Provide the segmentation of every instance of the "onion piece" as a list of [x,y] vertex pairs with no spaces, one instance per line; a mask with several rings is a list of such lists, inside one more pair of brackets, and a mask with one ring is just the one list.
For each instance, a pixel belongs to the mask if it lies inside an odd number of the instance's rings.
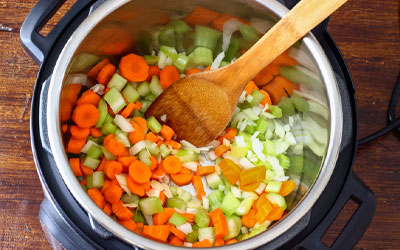
[[203,208],[207,210],[209,209],[209,201],[207,197],[203,195],[202,198]]
[[96,84],[90,88],[92,91],[101,96],[105,93],[104,92],[105,86],[101,84]]
[[90,148],[92,145],[100,146],[98,144],[90,140],[89,139],[81,150],[80,152],[83,153],[87,153],[87,152]]
[[223,26],[223,35],[222,33],[223,42],[222,47],[223,51],[226,51],[228,49],[230,42],[232,34],[239,28],[237,27],[243,24],[243,23],[238,20],[234,18],[231,18],[231,19],[225,22]]
[[239,164],[239,165],[245,169],[247,169],[255,167],[256,166],[247,159],[248,158],[243,157],[241,159],[240,157]]
[[224,51],[222,52],[221,53],[216,56],[218,57],[216,57],[211,65],[210,70],[214,70],[219,68],[219,66],[224,58],[225,57],[225,53]]
[[127,188],[127,184],[126,180],[127,174],[119,174],[115,175],[115,176],[119,184],[124,191],[130,195],[131,195],[131,193],[128,187]]
[[69,74],[65,82],[65,84],[83,84],[81,85],[86,86],[88,79],[86,74],[82,74],[78,73],[79,74]]
[[143,215],[148,225],[151,226],[153,225],[153,219],[152,215],[144,215],[146,214]]
[[147,146],[146,140],[141,140],[143,141],[140,141],[130,148],[129,151],[130,155],[133,156],[137,154]]
[[114,119],[114,123],[118,126],[120,127],[123,132],[127,132],[129,133],[134,131],[134,129],[128,120],[122,116],[117,114]]
[[161,121],[166,122],[166,118],[167,118],[166,114],[162,115],[161,114],[160,119]]
[[178,229],[184,233],[186,235],[192,232],[193,231],[192,228],[191,224],[187,222],[179,226],[177,226],[177,230]]
[[183,168],[184,167],[191,170],[195,172],[197,171],[197,162],[187,162],[183,164]]

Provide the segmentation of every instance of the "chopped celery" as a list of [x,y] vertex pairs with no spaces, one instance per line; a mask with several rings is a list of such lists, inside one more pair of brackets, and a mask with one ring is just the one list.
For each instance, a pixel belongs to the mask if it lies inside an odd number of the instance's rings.
[[135,102],[140,96],[138,92],[136,90],[132,85],[133,84],[128,83],[122,91],[122,95],[125,97],[128,102]]
[[186,202],[190,201],[193,198],[191,193],[182,189],[178,189],[178,197]]
[[151,156],[147,149],[146,148],[142,150],[141,150],[138,156],[139,160],[149,166],[153,165],[152,164],[152,160],[151,162],[150,157]]
[[144,223],[145,221],[145,219],[141,211],[138,210],[140,209],[136,209],[134,212],[133,220],[137,223],[141,223],[139,222]]
[[255,129],[261,133],[259,134],[264,134],[266,131],[268,124],[268,122],[267,121],[260,118],[260,120],[259,118],[256,122],[256,126]]
[[171,26],[173,27],[176,34],[183,34],[192,30],[193,29],[182,20],[180,19],[176,19],[171,21],[167,24],[167,26]]
[[195,46],[198,47],[204,47],[209,48],[213,52],[216,48],[218,41],[221,36],[221,32],[218,31],[214,29],[204,26],[200,25],[196,25],[195,28]]
[[94,159],[97,159],[103,154],[101,148],[97,145],[93,144],[86,153],[86,154]]
[[294,104],[293,106],[292,98],[283,97],[278,105],[282,110],[282,113],[286,115],[294,115],[296,113],[295,108]]
[[169,187],[171,192],[173,196],[176,196],[177,194],[177,187],[173,186],[171,186]]
[[187,206],[185,201],[183,199],[176,197],[171,197],[173,198],[168,198],[166,202],[166,206],[171,208],[186,209]]
[[207,66],[211,65],[213,61],[213,51],[208,48],[202,47],[198,47],[192,52],[193,56],[192,62],[198,65]]
[[264,225],[263,227],[255,228],[248,234],[250,238],[251,237],[252,237],[258,234],[259,234],[267,229]]
[[159,133],[160,132],[162,127],[161,125],[154,116],[152,116],[147,119],[147,125],[150,130],[155,133]]
[[145,96],[150,93],[150,87],[148,82],[146,81],[143,82],[138,86],[137,91],[140,96]]
[[140,110],[141,114],[142,113],[146,112],[147,108],[151,105],[151,102],[146,100],[145,100],[143,101],[142,102],[142,106]]
[[226,190],[230,190],[231,186],[231,185],[227,178],[222,174],[220,176],[223,181],[223,182],[225,186]]
[[254,109],[248,108],[246,110],[245,108],[242,112],[247,115],[250,120],[254,121],[259,119],[258,115],[252,110]]
[[228,227],[228,233],[225,237],[224,235],[224,240],[228,240],[235,237],[239,235],[241,226],[242,226],[242,219],[237,216],[231,215],[233,216],[229,216],[226,218]]
[[101,98],[98,104],[99,118],[95,126],[97,128],[101,127],[103,124],[108,113],[107,106],[107,104],[103,98]]
[[171,151],[166,144],[161,144],[160,147],[160,152],[162,157],[164,158],[172,153],[171,152]]
[[220,208],[224,213],[226,215],[231,215],[236,211],[240,204],[240,201],[229,191],[225,196],[222,201]]
[[245,143],[243,146],[241,144],[240,147],[237,141],[240,139],[236,138],[235,138],[231,146],[231,153],[230,153],[233,157],[237,157],[238,158],[246,156],[248,152],[251,148],[250,137],[246,135],[247,136],[239,135],[239,136],[243,138]]
[[160,149],[157,145],[156,143],[150,142],[149,141],[147,148],[150,154],[154,156],[157,156],[159,154],[160,150]]
[[185,53],[184,40],[184,34],[176,34],[176,43],[175,48],[178,53]]
[[283,154],[279,154],[275,157],[277,157],[279,161],[279,163],[283,168],[287,169],[291,166],[290,165],[291,162],[289,157]]
[[245,132],[250,133],[248,134],[253,134],[255,131],[255,126],[247,125],[244,131]]
[[178,214],[180,213],[175,212],[170,218],[168,222],[174,225],[175,226],[179,226],[185,223],[186,223],[187,219],[185,216]]
[[215,239],[214,232],[214,228],[212,227],[206,227],[202,228],[199,228],[198,231],[198,237],[199,241],[201,241],[207,239],[213,244]]
[[296,109],[301,112],[305,112],[309,110],[310,107],[308,102],[303,98],[296,94],[293,94],[291,97],[293,104]]
[[281,209],[285,210],[287,206],[286,202],[284,197],[279,194],[275,193],[268,193],[267,195],[267,199],[274,205],[276,205],[280,207]]
[[101,128],[101,133],[105,135],[111,134],[115,132],[117,129],[117,127],[111,122],[107,122],[103,124]]
[[160,45],[164,45],[172,47],[175,47],[175,34],[174,27],[170,26],[166,26],[159,32],[158,37],[158,42]]
[[163,91],[163,89],[160,83],[160,82],[159,78],[155,75],[153,75],[150,83],[150,88],[151,94],[152,92],[155,96],[159,96]]
[[192,243],[194,243],[198,241],[198,227],[195,226],[197,225],[192,225],[192,230],[194,230],[190,233],[186,235],[186,241]]
[[215,204],[217,204],[221,203],[224,196],[224,193],[220,190],[218,189],[214,191],[207,197],[211,206]]
[[281,118],[282,116],[282,109],[280,107],[273,105],[269,105],[269,110],[272,115],[273,115],[277,118]]
[[127,82],[128,81],[119,74],[118,73],[114,73],[114,74],[108,83],[107,86],[109,88],[115,87],[118,91],[121,91],[123,89]]
[[118,90],[114,87],[112,87],[104,96],[105,101],[109,104],[114,113],[119,113],[120,110],[126,106],[126,103],[124,99]]
[[267,155],[274,155],[276,154],[275,147],[273,142],[269,140],[267,140],[263,142],[264,150],[263,152]]
[[207,213],[204,209],[198,209],[198,211],[195,215],[195,217],[194,219],[196,223],[200,228],[207,227],[208,227],[209,223],[210,223],[210,219]]
[[145,96],[145,100],[150,101],[148,102],[152,102],[158,97],[154,95],[155,94],[150,93]]
[[207,177],[205,177],[209,187],[211,188],[209,189],[217,189],[221,183],[222,185],[223,183],[223,182],[221,178],[219,177],[217,173],[212,173],[208,175],[205,176]]
[[270,181],[269,183],[268,181],[267,187],[266,185],[265,191],[269,193],[279,193],[282,185],[282,182],[280,182]]
[[323,85],[318,75],[317,75],[311,71],[305,68],[300,66],[293,67],[287,66],[285,66],[280,68],[280,74],[284,77],[293,82],[301,84],[311,89],[319,91],[317,93],[322,90],[323,92]]
[[239,206],[235,212],[236,215],[242,216],[248,213],[252,206],[254,202],[254,199],[249,197],[242,200]]
[[164,53],[160,50],[158,53],[159,60],[158,61],[158,66],[161,70],[162,69],[168,65],[171,65],[172,63],[172,59],[169,57]]
[[140,200],[139,205],[140,203],[140,208],[144,215],[151,215],[157,213],[162,213],[163,211],[163,209],[161,201],[158,197],[147,197],[149,198],[144,198]]
[[152,55],[145,55],[143,56],[145,60],[148,65],[157,65],[158,63],[158,56]]
[[87,140],[90,140],[94,142],[95,143],[99,144],[103,144],[104,136],[96,137],[89,136],[88,135]]
[[107,160],[115,160],[116,158],[116,156],[110,153],[104,146],[100,146],[103,153]]
[[144,117],[144,116],[139,110],[135,109],[133,112],[133,117]]
[[244,39],[249,42],[251,43],[255,43],[259,39],[259,35],[256,29],[249,25],[244,24],[239,26],[238,25],[238,30],[239,30],[243,38]]
[[239,48],[242,50],[247,50],[251,48],[251,46],[255,43],[253,43],[249,41],[248,41],[242,37],[240,38],[239,39]]
[[290,164],[290,169],[291,173],[299,174],[299,176],[302,172],[304,163],[304,157],[301,155],[291,155],[290,158],[291,166]]
[[175,66],[179,71],[179,72],[183,73],[185,70],[188,64],[189,60],[188,56],[187,56],[183,53],[179,53],[177,57],[173,62],[173,66]]
[[190,162],[197,161],[198,159],[198,154],[195,152],[191,150],[183,149],[180,150],[179,149],[176,155],[182,162]]
[[79,53],[72,58],[71,63],[70,69],[69,69],[71,73],[75,73],[83,71],[88,69],[93,66],[99,61],[101,60],[101,57],[100,56],[89,53]]
[[121,199],[123,203],[132,204],[138,204],[139,202],[139,198],[138,196],[134,194],[130,194],[130,195],[126,193],[122,195]]
[[230,64],[230,62],[226,61],[222,61],[219,66],[219,68],[221,68]]
[[105,118],[104,123],[111,122],[115,121],[114,120],[114,119],[109,113],[108,115],[108,111],[107,110],[107,114]]
[[100,160],[92,158],[93,157],[87,156],[86,156],[84,161],[83,164],[85,166],[94,170],[97,168],[100,162]]
[[104,184],[104,172],[100,171],[95,171],[97,172],[93,172],[93,174],[88,175],[87,178],[87,188],[102,188]]
[[233,35],[231,38],[230,43],[227,50],[226,49],[225,54],[224,61],[225,61],[229,62],[233,60],[231,59],[234,59],[239,49],[239,39],[235,36]]
[[259,90],[255,89],[254,89],[251,94],[253,97],[253,98],[250,103],[253,106],[258,106],[265,97]]
[[178,55],[176,49],[174,47],[166,46],[161,46],[160,49],[160,51],[164,53],[166,56],[170,58],[174,61],[178,58]]

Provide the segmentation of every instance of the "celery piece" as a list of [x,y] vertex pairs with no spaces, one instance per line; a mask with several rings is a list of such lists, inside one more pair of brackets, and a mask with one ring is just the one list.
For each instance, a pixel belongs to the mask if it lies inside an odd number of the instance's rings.
[[231,186],[232,186],[226,177],[222,174],[220,176],[223,181],[223,183],[225,186],[226,190],[230,190]]
[[252,206],[254,202],[254,199],[249,197],[242,200],[239,206],[235,212],[236,215],[242,216],[248,213]]
[[197,161],[198,159],[198,154],[195,152],[191,150],[183,149],[180,150],[179,149],[176,155],[182,162],[190,162]]
[[250,103],[253,106],[258,106],[265,97],[258,89],[254,89],[251,94],[253,97],[253,98]]
[[162,213],[163,211],[163,209],[161,201],[158,197],[147,197],[149,198],[145,198],[141,199],[139,203],[141,211],[142,211],[144,215],[151,215],[157,213]]
[[240,50],[247,50],[251,48],[254,43],[251,42],[247,40],[242,37],[240,37],[239,40],[239,46]]
[[144,117],[144,116],[139,110],[135,109],[133,112],[133,117]]
[[140,95],[132,85],[133,84],[128,83],[122,91],[122,94],[128,102],[135,102],[140,96]]
[[151,162],[150,157],[151,156],[149,152],[148,152],[146,148],[142,150],[141,150],[138,156],[139,160],[149,166],[153,165],[152,164],[152,160]]
[[266,131],[268,124],[268,122],[267,121],[262,119],[258,119],[256,122],[256,128],[255,126],[256,131],[258,131],[261,133],[259,134],[264,134]]
[[207,227],[209,227],[208,226],[210,222],[210,218],[206,211],[203,209],[198,209],[197,213],[195,215],[195,219],[194,217],[195,222],[200,228]]
[[195,54],[191,53],[195,50],[196,47],[193,43],[192,45],[186,48],[185,51],[189,58],[189,63],[191,62],[190,58],[191,60],[190,55],[194,54],[193,55]]
[[164,158],[172,153],[171,152],[171,151],[166,144],[161,144],[160,147],[160,152],[162,157]]
[[93,144],[86,153],[86,154],[94,159],[97,159],[103,154],[101,148],[97,145]]
[[176,67],[179,71],[181,73],[183,73],[185,70],[188,64],[189,60],[188,55],[187,57],[184,53],[180,53],[174,61],[173,59],[173,63],[172,65]]
[[277,157],[279,161],[279,163],[282,167],[286,169],[290,168],[290,166],[291,162],[289,157],[283,154],[279,154],[275,157]]
[[155,133],[159,133],[161,130],[162,126],[157,120],[154,116],[152,116],[147,119],[147,125],[150,130]]
[[267,187],[266,185],[265,191],[269,193],[279,193],[282,185],[282,182],[276,181],[270,181],[269,183],[268,181]]
[[114,74],[108,83],[107,86],[109,88],[115,87],[118,91],[121,91],[123,89],[127,82],[128,81],[119,74],[118,73],[114,73]]
[[176,196],[177,194],[177,187],[173,186],[171,186],[169,187],[171,192],[173,196]]
[[281,209],[285,210],[287,206],[286,202],[284,197],[279,194],[275,193],[268,193],[267,195],[267,199],[274,205],[276,205],[280,207]]
[[158,37],[158,42],[160,45],[164,45],[172,47],[175,47],[175,34],[174,27],[170,26],[166,26],[159,32]]
[[225,196],[222,201],[220,208],[224,213],[226,215],[231,215],[236,211],[240,204],[240,201],[229,191]]
[[180,213],[175,212],[170,218],[168,222],[174,225],[175,226],[179,226],[185,223],[186,223],[187,219],[187,218],[182,215],[178,214]]
[[173,27],[176,34],[183,34],[187,32],[194,30],[182,20],[180,19],[176,19],[171,21],[167,24],[167,26],[171,26]]
[[295,108],[294,104],[293,106],[292,98],[283,97],[279,103],[278,106],[279,107],[282,109],[282,113],[290,116],[295,114],[296,113]]
[[111,122],[108,122],[104,123],[101,129],[101,133],[105,135],[111,134],[115,132],[117,129],[117,127]]
[[213,204],[218,204],[222,202],[224,195],[224,193],[220,190],[218,189],[214,191],[207,197],[211,206],[215,205]]
[[150,93],[145,96],[145,100],[146,100],[152,103],[157,97],[158,96],[153,95],[155,94]]
[[212,64],[213,60],[213,52],[209,48],[203,47],[197,47],[193,52],[193,63],[198,64],[196,65],[208,66]]
[[152,55],[144,55],[143,57],[148,65],[157,65],[158,63],[158,58],[159,60],[158,56]]
[[258,41],[259,37],[259,35],[256,29],[249,25],[245,24],[238,26],[238,29],[242,36],[245,40],[251,43],[254,43]]
[[205,176],[207,177],[205,177],[209,187],[211,188],[209,189],[217,189],[221,183],[222,185],[223,183],[223,182],[221,178],[219,177],[217,173],[212,173],[208,175]]
[[136,204],[134,203],[138,204],[139,202],[139,197],[135,194],[130,194],[130,195],[126,193],[122,195],[121,199],[123,203],[132,204]]
[[107,103],[106,102],[102,97],[99,102],[97,107],[99,112],[99,118],[95,126],[97,128],[101,127],[103,124],[108,113],[107,107]]
[[182,189],[181,189],[180,193],[181,191],[180,195],[178,191],[179,197],[179,198],[185,201],[186,202],[190,201],[193,197],[191,193]]
[[176,41],[175,48],[178,53],[185,53],[184,42],[184,34],[176,34]]
[[225,52],[224,62],[225,61],[229,62],[232,61],[235,57],[236,55],[239,50],[239,39],[234,35],[232,35],[229,46]]
[[100,160],[92,158],[93,157],[87,156],[86,156],[84,161],[83,164],[85,166],[94,170],[97,168],[100,162]]
[[107,160],[115,160],[116,158],[116,156],[110,153],[104,146],[100,146],[103,153]]
[[233,216],[228,216],[226,219],[228,227],[228,234],[224,236],[224,240],[228,240],[233,238],[239,235],[241,226],[242,226],[242,219],[237,216],[231,215]]
[[138,86],[137,91],[139,94],[139,95],[144,97],[145,96],[150,93],[150,87],[148,82],[146,81],[143,82]]
[[311,71],[306,68],[299,66],[293,67],[287,66],[285,66],[280,68],[280,75],[281,75],[291,81],[297,83],[301,84],[315,91],[316,90],[318,91],[323,90],[323,84],[320,79],[320,77]]
[[215,164],[218,165],[223,159],[222,158],[218,158],[215,160]]
[[166,202],[166,206],[171,208],[186,209],[187,206],[185,201],[180,198],[176,197],[171,197],[173,198],[168,198]]
[[199,228],[198,231],[198,237],[199,241],[205,240],[206,239],[210,240],[211,243],[214,244],[215,237],[214,234],[214,228],[212,227],[206,227],[202,228]]
[[160,83],[160,82],[159,78],[155,75],[153,75],[150,83],[150,89],[151,93],[155,95],[155,96],[159,96],[163,91],[163,89]]
[[126,103],[124,99],[118,90],[114,87],[112,87],[104,96],[105,101],[109,104],[114,113],[119,113],[120,110],[126,106]]
[[149,141],[147,148],[150,154],[154,156],[157,156],[159,154],[160,150],[160,149],[157,145],[156,143],[150,142]]
[[166,56],[170,58],[174,61],[178,58],[178,55],[176,49],[174,47],[166,46],[164,46],[164,45],[160,47],[160,51],[164,53]]
[[212,51],[214,51],[221,36],[221,32],[218,31],[214,29],[204,26],[200,25],[196,25],[195,28],[195,46],[198,47],[204,47],[208,48]]
[[272,141],[268,140],[264,141],[266,142],[263,142],[264,149],[263,152],[268,155],[275,155],[276,153],[275,149],[274,144]]
[[226,61],[222,61],[219,66],[219,68],[220,68],[230,65],[230,62]]
[[87,178],[87,188],[102,188],[104,184],[104,172],[100,171],[95,171],[97,172],[93,172],[93,174],[88,175]]
[[186,241],[192,243],[194,243],[198,241],[198,227],[194,227],[197,225],[192,225],[192,230],[194,230],[190,233],[186,235]]
[[143,101],[142,102],[142,106],[140,110],[141,113],[145,113],[147,109],[151,104],[152,102],[145,100]]
[[137,209],[134,211],[134,215],[132,219],[137,223],[145,223],[145,219],[142,213],[142,212]]
[[304,157],[301,155],[291,155],[290,158],[290,164],[291,162],[290,169],[291,173],[300,175],[302,173],[304,162]]
[[244,131],[247,133],[252,134],[255,132],[255,126],[247,125]]
[[280,107],[273,105],[269,105],[269,110],[272,115],[273,115],[277,118],[281,118],[282,116],[282,109]]
[[248,234],[250,238],[251,237],[252,237],[258,234],[259,234],[267,229],[267,227],[263,226],[264,227],[255,228]]
[[97,144],[102,144],[104,139],[104,136],[96,137],[89,136],[88,135],[87,140],[90,140]]
[[114,120],[114,119],[108,112],[107,110],[107,114],[105,118],[104,123],[111,122],[115,121]]
[[305,112],[309,110],[310,109],[310,105],[309,104],[305,99],[294,93],[291,97],[292,101],[293,104],[297,111],[298,110],[300,112]]

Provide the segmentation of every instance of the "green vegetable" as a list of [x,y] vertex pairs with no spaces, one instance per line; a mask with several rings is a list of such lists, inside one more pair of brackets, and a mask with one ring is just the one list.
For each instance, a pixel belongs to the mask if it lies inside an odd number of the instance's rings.
[[157,65],[159,59],[158,56],[150,55],[144,55],[143,57],[148,65]]
[[150,93],[150,86],[148,82],[145,81],[143,82],[138,86],[137,91],[140,96],[145,96]]
[[157,213],[162,213],[163,211],[163,209],[161,201],[158,197],[147,197],[149,198],[145,198],[141,199],[139,203],[141,211],[146,215],[151,215]]
[[104,172],[100,171],[96,171],[89,175],[87,177],[87,188],[102,188],[104,184]]
[[250,211],[252,204],[253,206],[254,200],[253,198],[246,198],[242,200],[239,206],[235,212],[238,215],[242,216],[246,214]]
[[175,34],[174,27],[172,26],[166,26],[159,32],[158,37],[158,42],[160,45],[164,45],[172,47],[175,47]]
[[305,99],[294,93],[291,97],[293,104],[296,109],[301,112],[305,112],[309,110],[310,108],[309,104]]
[[191,55],[193,55],[191,61],[195,64],[204,66],[208,66],[212,64],[213,60],[213,52],[209,48],[203,47],[197,47],[192,53]]
[[171,151],[166,144],[161,144],[160,147],[160,152],[162,157],[164,158],[172,153],[171,152]]
[[107,122],[103,124],[101,128],[101,133],[105,135],[111,134],[116,132],[117,128],[112,122]]
[[282,109],[280,107],[273,105],[269,105],[269,110],[272,115],[273,115],[277,118],[281,118],[282,116]]
[[187,56],[183,53],[179,53],[177,57],[173,62],[173,66],[174,66],[182,73],[184,72],[188,64],[189,60],[188,56]]
[[100,128],[103,124],[108,113],[107,106],[107,105],[106,101],[102,98],[101,98],[98,104],[99,118],[95,126],[96,128]]
[[278,105],[282,110],[282,113],[286,115],[294,115],[296,113],[295,108],[295,106],[293,104],[292,98],[283,97]]
[[236,55],[239,50],[239,39],[234,35],[232,35],[229,46],[225,52],[225,54],[224,61],[228,62],[228,63],[234,59]]
[[206,239],[210,240],[211,243],[214,244],[215,237],[214,234],[214,228],[212,227],[206,227],[202,228],[199,228],[198,231],[198,237],[199,241],[205,240]]
[[182,162],[190,162],[197,161],[198,159],[198,154],[191,150],[183,149],[178,151],[176,155]]
[[125,97],[128,102],[135,102],[140,96],[140,95],[132,85],[133,84],[128,83],[122,91],[122,95]]
[[224,193],[220,190],[218,189],[214,191],[207,197],[211,206],[215,205],[216,204],[220,204],[222,202],[224,195]]
[[253,98],[250,103],[253,106],[258,106],[265,97],[259,90],[255,89],[254,89],[251,94],[253,97]]
[[222,179],[217,175],[219,174],[213,173],[210,174],[205,177],[209,187],[212,189],[217,189],[220,184],[224,184],[223,183]]
[[94,170],[97,168],[100,162],[100,160],[92,158],[93,157],[87,156],[86,156],[84,161],[83,164],[85,166]]
[[146,164],[146,165],[150,166],[152,165],[152,161],[150,160],[150,156],[151,156],[147,149],[146,148],[140,151],[138,156],[139,160]]
[[107,86],[109,88],[115,87],[118,91],[121,91],[123,89],[127,82],[127,80],[117,73],[114,73],[114,74],[108,83]]
[[270,181],[269,183],[268,181],[267,187],[266,185],[265,191],[269,193],[279,193],[281,189],[282,183],[283,182]]
[[287,156],[283,154],[279,154],[276,156],[278,159],[280,164],[283,168],[287,169],[290,167],[291,161],[290,163],[290,158]]
[[259,35],[255,28],[252,27],[252,26],[245,24],[238,26],[238,30],[239,30],[244,40],[248,41],[246,42],[254,43],[258,41],[259,37]]
[[126,103],[124,99],[118,90],[114,87],[112,87],[103,97],[105,101],[109,104],[114,113],[118,114],[120,110],[126,106]]
[[268,124],[269,123],[265,120],[260,118],[256,121],[256,125],[255,129],[261,133],[259,134],[264,134],[266,131]]
[[150,130],[155,133],[159,133],[161,130],[162,126],[157,120],[154,116],[152,116],[147,119],[147,125]]
[[225,196],[220,206],[220,208],[226,216],[227,215],[231,215],[236,211],[240,204],[240,201],[229,191]]
[[133,194],[130,195],[126,193],[122,195],[121,199],[123,203],[132,204],[138,204],[139,202],[139,197],[137,195]]
[[97,159],[103,154],[101,148],[97,145],[93,144],[89,149],[86,154],[89,156],[94,159]]
[[104,146],[100,146],[103,153],[107,160],[116,160],[116,156],[110,153]]
[[280,207],[281,209],[285,210],[287,206],[286,202],[284,197],[279,194],[275,193],[268,193],[267,195],[267,199],[274,205],[276,205]]
[[176,197],[171,197],[173,198],[168,198],[166,202],[166,207],[182,209],[186,209],[187,206],[185,201],[183,199]]
[[183,34],[187,32],[194,30],[182,20],[180,19],[176,19],[171,21],[166,25],[173,27],[176,34]]
[[204,26],[200,25],[196,25],[195,28],[195,46],[198,47],[204,47],[209,49],[212,51],[214,51],[221,36],[221,32],[218,31],[214,29]]
[[195,219],[194,217],[196,223],[200,228],[207,227],[209,225],[210,221],[210,219],[207,213],[204,209],[198,209],[197,214],[196,212]]
[[181,214],[175,212],[171,217],[168,222],[174,225],[175,226],[179,226],[185,223],[186,223],[187,219],[187,218],[182,215],[179,215]]
[[239,235],[241,226],[242,226],[242,219],[237,216],[231,215],[233,216],[229,216],[226,218],[228,227],[228,233],[225,237],[224,235],[224,240],[228,240],[235,237]]
[[159,78],[155,75],[153,75],[150,83],[150,88],[151,94],[152,92],[155,96],[159,96],[163,91],[163,89],[160,83],[160,82]]
[[136,223],[145,223],[145,219],[142,213],[142,212],[137,209],[135,209],[133,219]]
[[192,230],[194,230],[190,233],[186,235],[186,241],[192,243],[194,243],[198,241],[198,227],[196,225],[192,225]]

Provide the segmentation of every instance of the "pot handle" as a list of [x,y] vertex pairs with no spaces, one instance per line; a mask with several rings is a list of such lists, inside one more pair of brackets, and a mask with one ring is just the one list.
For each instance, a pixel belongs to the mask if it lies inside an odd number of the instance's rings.
[[93,0],[78,0],[73,6],[61,19],[46,37],[43,36],[38,32],[56,12],[66,0],[39,0],[38,2],[31,11],[25,20],[20,30],[20,37],[22,45],[27,52],[34,60],[37,64],[41,65],[44,59],[52,47],[55,41],[60,34],[70,22],[81,10],[96,1]]
[[[370,223],[374,214],[376,206],[376,200],[374,195],[370,189],[364,184],[360,178],[351,171],[348,176],[341,192],[335,203],[322,221],[298,246],[302,249],[317,249],[324,250],[333,249],[337,250],[346,249],[352,249],[360,239]],[[330,248],[320,240],[329,227],[342,210],[344,206],[350,199],[356,202],[359,206],[336,239]]]

